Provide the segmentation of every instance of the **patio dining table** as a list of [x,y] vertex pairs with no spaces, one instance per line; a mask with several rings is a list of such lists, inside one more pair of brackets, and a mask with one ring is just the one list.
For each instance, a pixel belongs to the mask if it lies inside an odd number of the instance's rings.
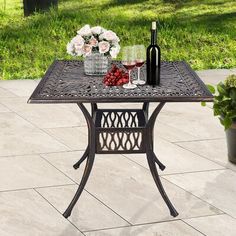
[[[158,173],[157,166],[162,170],[166,169],[154,152],[153,142],[154,138],[154,126],[157,116],[165,104],[169,102],[191,102],[212,101],[213,97],[199,77],[186,62],[182,61],[170,62],[161,62],[161,81],[160,86],[141,85],[134,89],[125,89],[121,86],[104,86],[102,76],[88,76],[84,74],[83,62],[78,60],[56,60],[50,67],[42,79],[29,99],[29,103],[47,104],[72,103],[76,103],[83,113],[87,123],[88,131],[88,144],[82,156],[73,166],[76,170],[84,160],[86,163],[84,172],[80,183],[74,197],[62,216],[69,217],[85,186],[91,172],[96,154],[142,153],[146,153],[147,160],[151,173],[156,185],[172,216],[176,217],[178,213],[169,199],[163,187]],[[141,103],[141,108],[127,108],[127,107],[116,109],[113,103],[128,103],[132,105],[134,103]],[[149,114],[149,103],[158,103],[152,113]],[[144,64],[141,70],[142,76],[145,76],[146,69]],[[100,103],[109,103],[108,108],[102,108]],[[91,112],[86,108],[85,103],[91,104]],[[113,61],[119,68],[123,65],[118,61]]]

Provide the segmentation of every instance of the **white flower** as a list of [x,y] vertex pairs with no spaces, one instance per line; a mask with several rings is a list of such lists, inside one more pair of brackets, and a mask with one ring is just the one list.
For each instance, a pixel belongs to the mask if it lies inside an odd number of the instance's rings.
[[92,46],[88,44],[84,44],[82,48],[82,52],[84,56],[87,56],[91,54],[92,50]]
[[98,46],[98,42],[96,38],[92,36],[89,41],[89,44],[93,47],[97,47]]
[[74,37],[71,41],[71,43],[75,45],[75,47],[82,47],[84,44],[84,38],[83,40],[82,36],[78,35]]
[[74,52],[75,50],[75,55],[78,56],[82,56],[83,54],[83,49],[82,51],[83,47],[75,47]]
[[78,35],[84,36],[88,36],[92,35],[92,33],[89,25],[88,24],[86,25],[79,30],[77,32]]
[[116,58],[120,50],[120,47],[118,43],[117,45],[113,46],[110,51],[110,54],[112,58]]
[[120,41],[118,36],[113,31],[109,30],[106,31],[99,36],[100,41],[101,40],[105,39],[105,40],[114,42],[118,42]]
[[74,50],[74,45],[70,42],[71,43],[67,43],[67,53],[73,56],[75,55]]
[[110,47],[110,43],[106,41],[101,41],[101,43],[100,41],[98,45],[99,47],[99,53],[105,53],[109,51]]
[[92,27],[91,30],[92,34],[98,35],[102,33],[104,30],[103,28],[99,26],[94,26],[96,27]]

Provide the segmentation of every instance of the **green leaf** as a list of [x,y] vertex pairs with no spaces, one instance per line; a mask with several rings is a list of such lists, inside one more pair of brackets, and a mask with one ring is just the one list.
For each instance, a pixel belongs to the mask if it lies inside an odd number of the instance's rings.
[[224,126],[224,120],[220,117],[219,119],[221,124]]
[[214,86],[213,86],[209,84],[206,85],[209,91],[213,94],[215,94],[215,90]]
[[231,97],[229,97],[223,96],[222,101],[227,101],[231,100]]
[[201,104],[201,106],[205,107],[206,106],[206,102],[202,101]]
[[224,121],[224,124],[225,130],[231,127],[232,123],[232,119],[230,117],[226,116],[223,121]]
[[220,82],[217,86],[217,91],[218,89],[219,94],[224,95],[226,95],[226,91],[223,84],[221,83]]
[[[231,99],[236,101],[236,88],[231,88],[230,91],[230,98],[233,98]],[[236,109],[236,108],[235,107],[235,109]]]

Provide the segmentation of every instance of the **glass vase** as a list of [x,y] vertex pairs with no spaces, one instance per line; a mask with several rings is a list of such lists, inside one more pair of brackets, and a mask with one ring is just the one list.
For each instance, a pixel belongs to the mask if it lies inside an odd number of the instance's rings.
[[97,53],[93,53],[90,55],[85,57],[84,62],[84,71],[86,75],[103,75],[107,73],[109,65],[109,58],[103,54]]

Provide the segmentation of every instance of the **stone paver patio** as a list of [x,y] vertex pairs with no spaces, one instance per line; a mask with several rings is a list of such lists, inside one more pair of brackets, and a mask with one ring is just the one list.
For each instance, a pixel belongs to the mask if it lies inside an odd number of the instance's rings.
[[[95,236],[99,235],[142,236],[196,236],[200,235],[215,236],[236,236],[236,166],[228,162],[224,131],[217,119],[213,117],[210,102],[204,109],[199,103],[167,104],[160,114],[155,128],[156,132],[155,149],[160,159],[167,167],[161,174],[162,181],[171,200],[176,207],[180,214],[177,218],[172,218],[155,185],[147,166],[145,156],[141,154],[133,155],[96,155],[95,165],[87,185],[71,216],[67,220],[61,215],[71,200],[80,180],[84,166],[75,171],[72,166],[82,154],[87,144],[86,124],[82,114],[76,105],[70,104],[61,105],[27,104],[27,100],[39,81],[27,80],[16,81],[0,81],[0,232],[0,236],[69,236],[82,235]],[[230,74],[236,73],[236,69],[224,70],[208,70],[198,72],[199,76],[207,83],[215,84]],[[122,104],[116,106],[128,106]]]

